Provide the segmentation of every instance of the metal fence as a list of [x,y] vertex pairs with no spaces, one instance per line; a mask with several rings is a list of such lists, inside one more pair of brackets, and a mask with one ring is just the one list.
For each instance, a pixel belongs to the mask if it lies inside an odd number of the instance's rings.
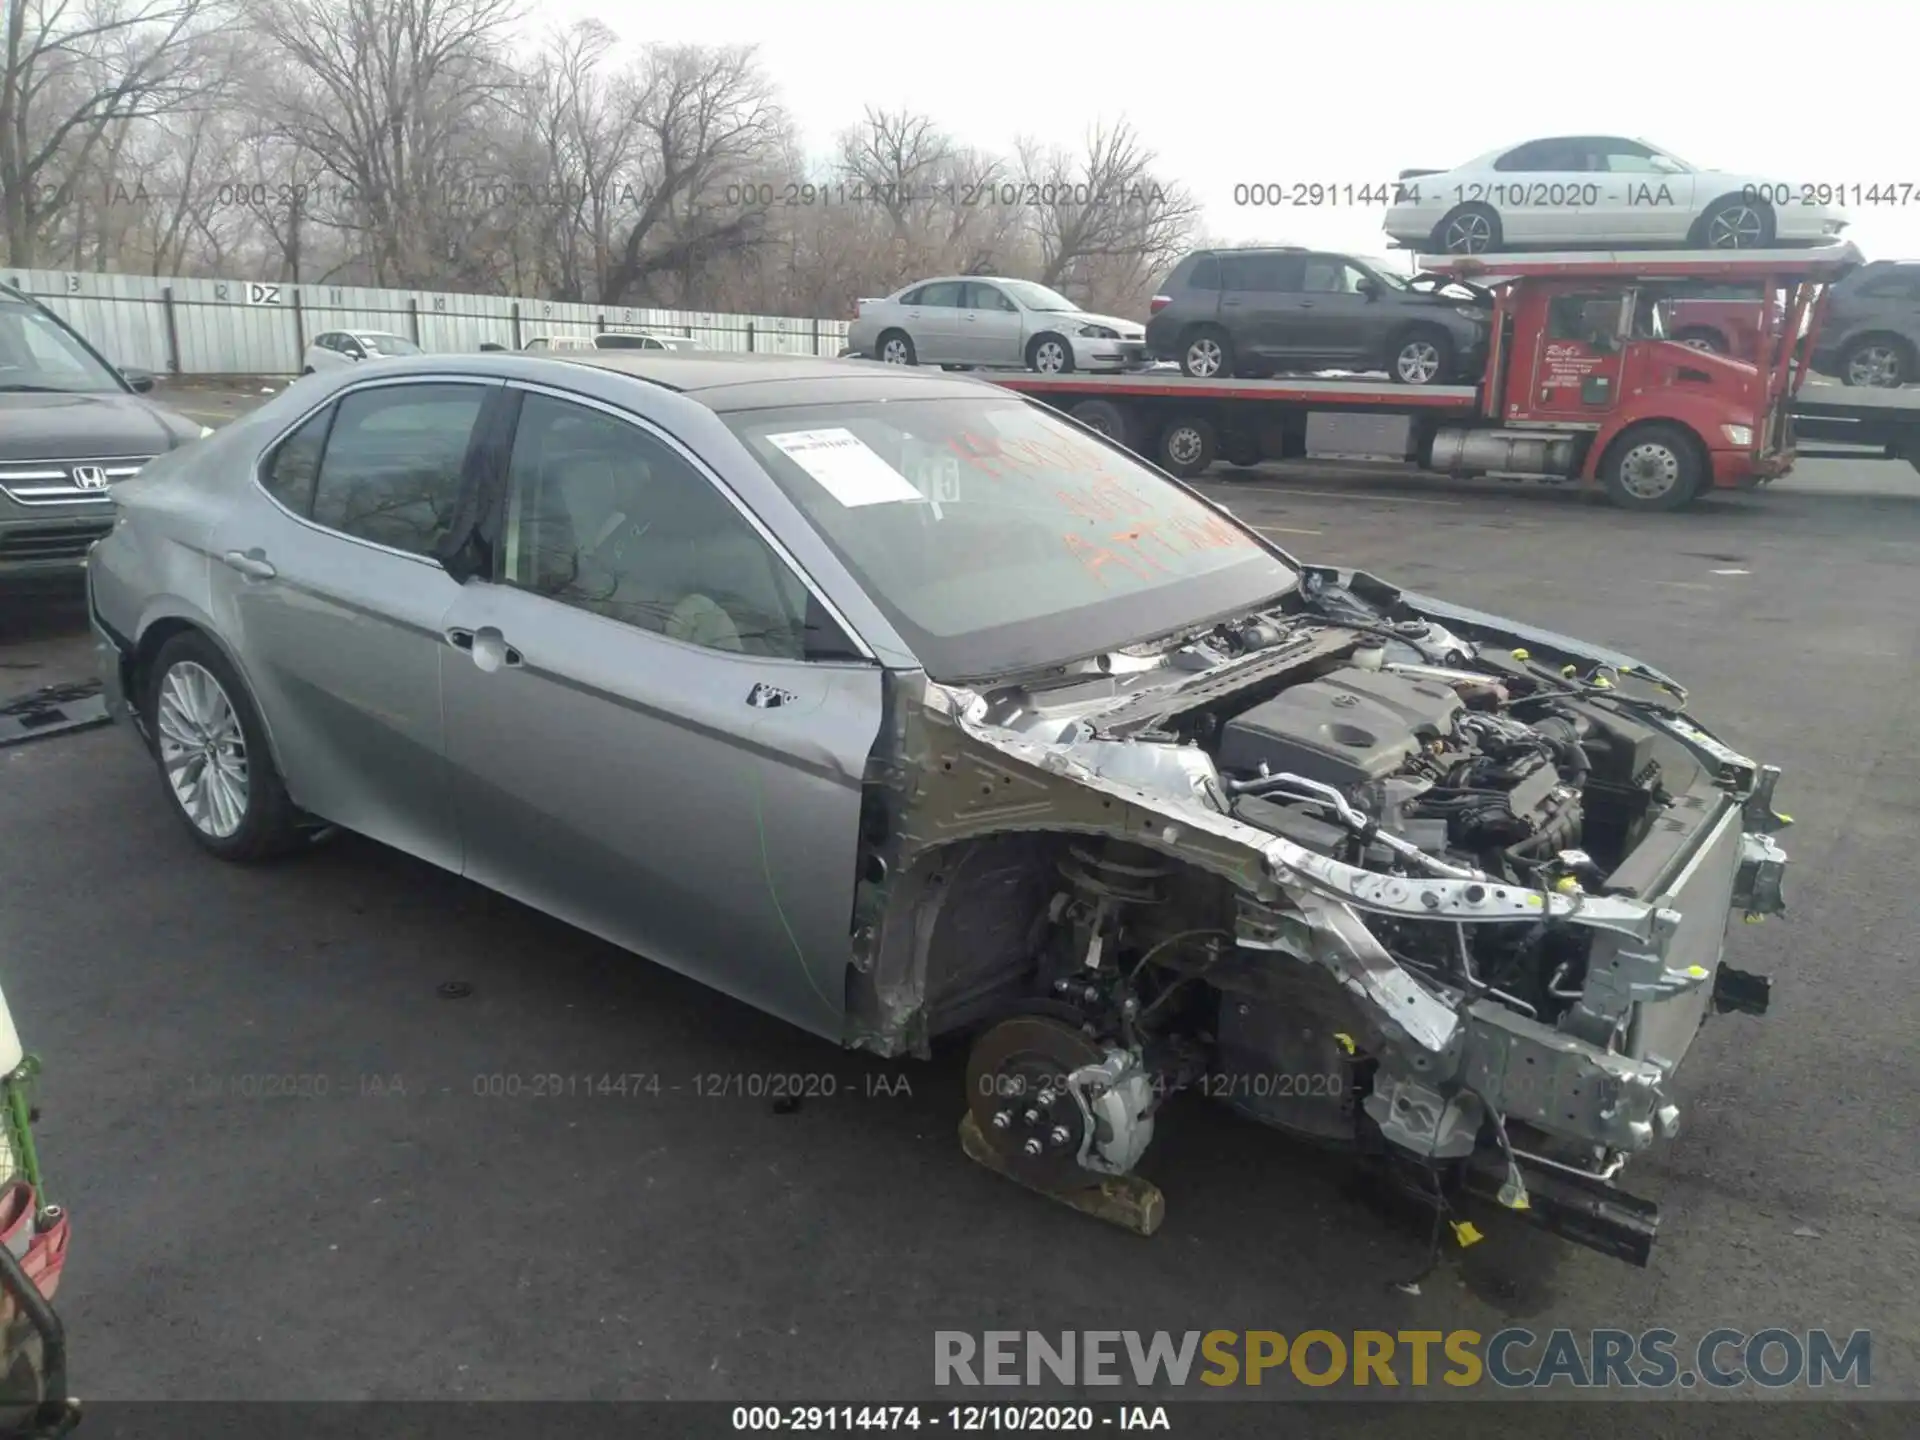
[[406,336],[431,353],[472,353],[488,342],[518,350],[536,336],[588,336],[608,330],[644,330],[690,338],[703,349],[834,355],[845,345],[846,321],[618,307],[499,296],[56,271],[0,269],[0,279],[49,306],[115,364],[183,376],[298,374],[314,336],[333,329],[378,330]]

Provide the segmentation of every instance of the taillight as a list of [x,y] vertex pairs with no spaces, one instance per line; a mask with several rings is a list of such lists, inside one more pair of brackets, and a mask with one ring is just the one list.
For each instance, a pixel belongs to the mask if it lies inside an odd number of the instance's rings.
[[1164,308],[1172,303],[1171,297],[1164,295],[1155,295],[1150,302],[1150,314],[1157,314]]

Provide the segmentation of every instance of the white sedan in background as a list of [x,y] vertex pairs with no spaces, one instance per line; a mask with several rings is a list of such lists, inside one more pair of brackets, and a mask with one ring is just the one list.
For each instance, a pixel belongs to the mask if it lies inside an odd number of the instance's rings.
[[858,355],[900,365],[932,364],[988,368],[1025,368],[1043,373],[1133,368],[1146,363],[1144,326],[1140,322],[1087,312],[1050,288],[1022,279],[982,276],[951,276],[917,282],[883,299],[859,299],[848,336],[848,348]]
[[365,360],[420,355],[424,353],[420,346],[402,336],[386,332],[367,330],[321,332],[315,336],[303,359],[303,374],[338,368]]
[[1667,248],[1757,248],[1824,244],[1836,241],[1848,222],[1838,185],[1782,181],[1772,176],[1701,169],[1643,141],[1619,137],[1581,136],[1541,139],[1489,153],[1452,170],[1405,170],[1383,228],[1399,246],[1433,254],[1640,245]]

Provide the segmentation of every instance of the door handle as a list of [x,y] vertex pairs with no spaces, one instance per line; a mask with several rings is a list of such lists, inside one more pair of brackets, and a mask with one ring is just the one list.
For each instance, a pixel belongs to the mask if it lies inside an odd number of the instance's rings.
[[234,550],[223,553],[222,561],[233,570],[250,579],[271,579],[277,575],[276,568],[262,556]]
[[1316,307],[1316,302],[1308,301],[1298,302],[1298,309],[1310,310]]
[[462,628],[450,628],[445,633],[445,638],[451,647],[469,655],[480,670],[490,673],[501,668],[517,668],[524,664],[524,655],[508,643],[502,633],[496,628],[489,626],[475,631]]
[[1243,302],[1237,299],[1225,299],[1220,302],[1222,308],[1236,308],[1241,306]]
[[975,323],[978,317],[974,314],[968,313],[960,317],[967,323]]

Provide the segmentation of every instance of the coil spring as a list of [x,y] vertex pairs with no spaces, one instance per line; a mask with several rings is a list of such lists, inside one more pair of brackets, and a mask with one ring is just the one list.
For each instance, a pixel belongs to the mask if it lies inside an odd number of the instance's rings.
[[1173,866],[1147,858],[1147,853],[1130,849],[1125,853],[1140,859],[1119,860],[1108,854],[1099,854],[1079,846],[1071,846],[1067,855],[1058,863],[1061,875],[1089,898],[1121,904],[1158,904],[1165,898],[1164,880],[1173,872]]

